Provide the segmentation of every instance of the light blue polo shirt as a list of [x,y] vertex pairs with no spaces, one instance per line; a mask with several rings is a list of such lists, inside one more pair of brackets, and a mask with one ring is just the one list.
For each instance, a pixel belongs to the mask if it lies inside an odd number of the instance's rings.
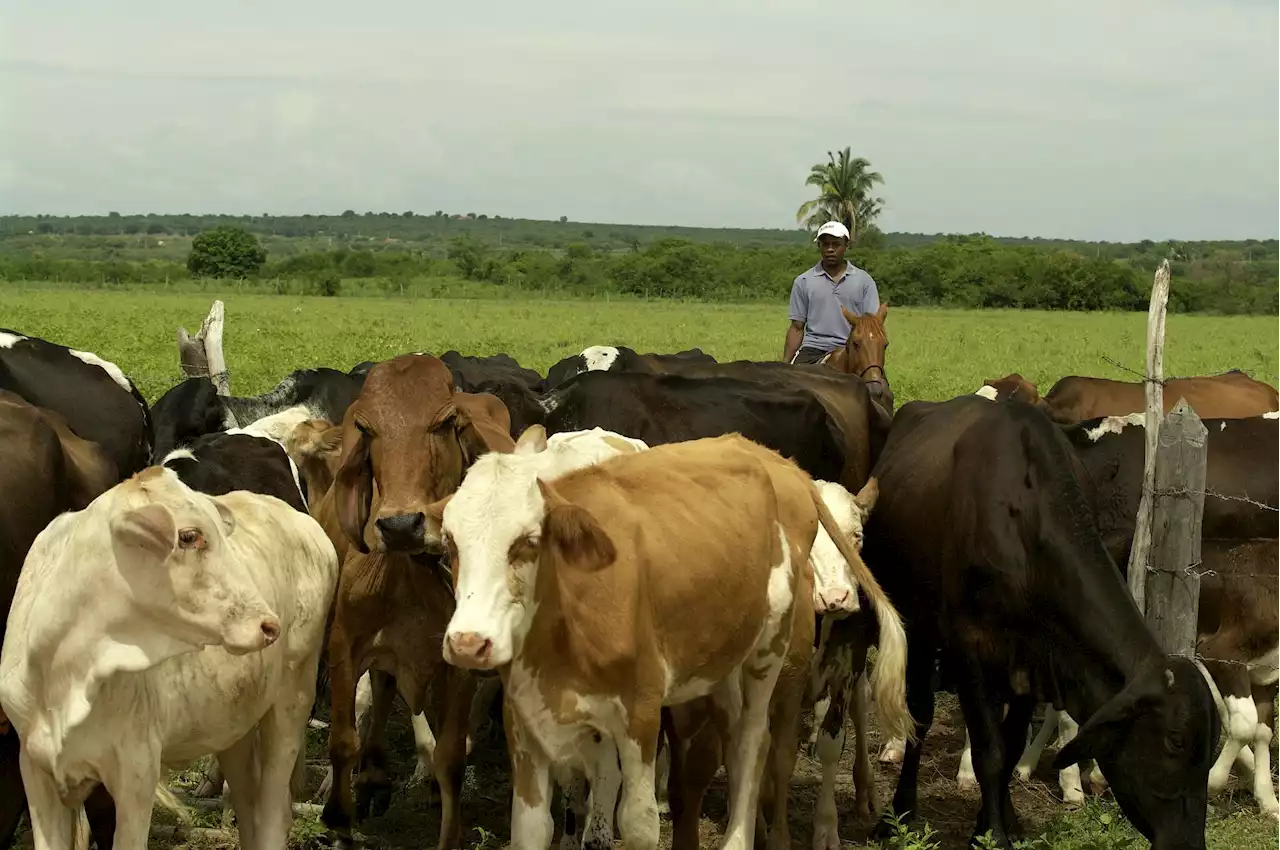
[[818,263],[795,278],[790,297],[789,319],[806,323],[801,347],[829,351],[841,346],[846,342],[851,326],[841,312],[841,305],[855,315],[875,312],[880,308],[876,284],[867,272],[846,261],[845,272],[834,281]]

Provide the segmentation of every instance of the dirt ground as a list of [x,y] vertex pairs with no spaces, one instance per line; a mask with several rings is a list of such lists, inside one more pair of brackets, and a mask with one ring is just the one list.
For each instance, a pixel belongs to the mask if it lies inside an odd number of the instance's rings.
[[[920,813],[932,826],[943,849],[964,848],[977,814],[978,795],[958,792],[954,780],[965,736],[954,697],[939,693],[935,723],[928,738],[920,771]],[[489,742],[481,735],[476,742],[468,767],[463,816],[470,846],[503,847],[509,838],[510,792],[508,760],[500,742]],[[422,788],[399,789],[386,816],[364,822],[358,830],[370,847],[399,850],[433,847],[438,836],[438,813]],[[1024,826],[1032,833],[1064,810],[1047,752],[1041,768],[1027,785],[1014,780],[1013,797]],[[812,818],[820,777],[820,764],[800,753],[791,788],[790,822],[794,848],[809,849],[812,836]],[[855,817],[852,777],[853,733],[850,729],[837,785],[837,808],[841,812],[840,835],[846,845],[866,842],[875,822]],[[705,799],[702,822],[702,847],[716,847],[727,820],[727,788],[723,769]],[[411,733],[402,711],[393,717],[389,734],[393,758],[392,768],[399,777],[408,777],[413,771]],[[878,804],[882,808],[891,800],[899,767],[874,760],[882,743],[872,724],[871,754],[877,775]],[[661,849],[670,845],[670,822],[663,816]],[[312,787],[323,772],[325,761],[316,760]],[[554,811],[558,830],[561,825],[558,807]]]

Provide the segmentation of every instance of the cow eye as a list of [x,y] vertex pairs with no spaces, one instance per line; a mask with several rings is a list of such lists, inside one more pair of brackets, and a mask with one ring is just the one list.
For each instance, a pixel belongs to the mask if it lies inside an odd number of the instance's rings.
[[1185,746],[1183,738],[1180,733],[1172,732],[1166,735],[1166,746],[1171,753],[1181,753]]
[[537,560],[538,546],[538,540],[532,535],[524,535],[513,542],[508,553],[509,563],[513,565],[531,562]]
[[194,527],[180,530],[178,537],[180,547],[184,549],[204,548],[204,540],[202,532]]

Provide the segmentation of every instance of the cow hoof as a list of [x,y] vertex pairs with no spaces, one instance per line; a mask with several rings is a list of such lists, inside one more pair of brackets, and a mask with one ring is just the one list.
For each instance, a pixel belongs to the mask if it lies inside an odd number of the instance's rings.
[[841,850],[841,845],[838,833],[832,830],[828,830],[821,827],[815,831],[812,844],[813,850]]
[[978,791],[978,784],[975,778],[966,777],[964,778],[957,778],[957,789],[963,793],[970,793]]
[[1019,780],[1025,783],[1030,781],[1032,773],[1031,767],[1022,766],[1018,766],[1015,772]]

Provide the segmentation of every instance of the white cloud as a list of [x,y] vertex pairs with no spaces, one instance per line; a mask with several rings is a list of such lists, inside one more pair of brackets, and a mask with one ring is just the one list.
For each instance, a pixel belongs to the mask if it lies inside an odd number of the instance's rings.
[[902,4],[659,0],[641,5],[583,0],[475,5],[283,0],[264,5],[241,0],[197,8],[143,0],[104,4],[65,0],[54,10],[32,0],[6,4],[0,82],[0,210],[30,212],[435,210],[615,221],[740,226],[791,226],[809,164],[848,144],[886,176],[884,225],[893,229],[1126,239],[1276,237],[1278,181],[1277,9],[1274,3],[1171,0],[953,4],[934,0]]

